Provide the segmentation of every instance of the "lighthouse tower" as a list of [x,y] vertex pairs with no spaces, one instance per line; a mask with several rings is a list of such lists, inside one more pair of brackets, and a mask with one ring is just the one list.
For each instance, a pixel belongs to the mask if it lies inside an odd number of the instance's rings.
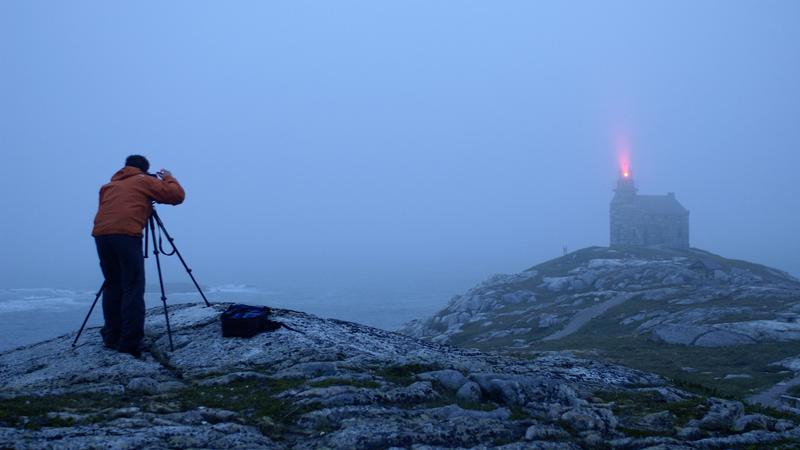
[[678,202],[674,193],[669,193],[665,195],[639,195],[635,185],[632,172],[626,168],[620,172],[615,193],[610,205],[610,246],[631,246],[661,248],[689,249],[689,211]]
[[635,197],[638,191],[635,185],[631,172],[627,170],[621,172],[617,184],[613,201],[632,201]]

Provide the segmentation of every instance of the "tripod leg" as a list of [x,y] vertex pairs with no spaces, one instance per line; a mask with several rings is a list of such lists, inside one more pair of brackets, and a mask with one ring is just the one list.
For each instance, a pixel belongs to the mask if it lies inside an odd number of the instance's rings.
[[93,302],[79,330],[72,344],[73,348],[75,346],[84,329],[93,310],[105,287],[106,282],[104,281],[97,293]]
[[[203,299],[206,306],[212,306],[193,275],[192,270],[188,265],[174,243],[174,239],[170,236],[157,213],[153,209],[153,215],[158,225],[159,229],[163,232],[173,249],[173,251],[178,257],[181,263]],[[154,243],[155,245],[155,237],[153,237]],[[151,235],[155,236],[154,231]]]
[[211,305],[192,273],[192,269],[188,267],[188,266],[181,255],[179,251],[175,247],[176,254],[183,265],[193,283],[200,294],[204,301],[206,306],[211,306]]
[[162,296],[162,300],[164,308],[165,319],[168,336],[169,341],[170,345],[170,351],[174,351],[174,347],[173,342],[171,331],[167,306],[166,301],[166,297]]
[[[162,302],[164,309],[165,320],[170,347],[170,351],[174,351],[174,347],[172,338],[167,305],[166,301],[167,299],[165,292],[158,248],[154,241],[153,245],[157,268]],[[152,214],[149,220],[151,231],[151,235],[155,237],[155,226]]]

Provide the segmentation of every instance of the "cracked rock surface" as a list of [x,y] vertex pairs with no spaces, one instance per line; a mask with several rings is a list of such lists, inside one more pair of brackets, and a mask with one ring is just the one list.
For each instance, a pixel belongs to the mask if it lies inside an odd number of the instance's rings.
[[412,321],[402,331],[407,334],[445,343],[470,344],[500,342],[524,347],[526,341],[561,339],[579,331],[593,319],[624,303],[639,305],[617,319],[620,328],[635,326],[634,333],[667,343],[706,347],[721,347],[766,342],[800,340],[800,281],[779,270],[746,262],[726,259],[701,250],[678,251],[592,247],[575,252],[513,275],[496,275],[463,294],[455,296],[444,309],[429,319]]
[[433,342],[503,354],[532,356],[544,351],[571,351],[586,358],[605,360],[655,373],[731,397],[799,414],[800,356],[800,281],[787,273],[754,263],[726,258],[695,248],[684,251],[648,248],[588,247],[542,263],[516,274],[493,276],[464,293],[453,297],[446,307],[431,317],[410,322],[400,332]]
[[576,449],[604,445],[614,448],[727,448],[758,444],[778,449],[800,439],[800,428],[792,421],[751,411],[739,403],[702,397],[677,389],[658,376],[615,365],[576,358],[567,353],[549,352],[522,359],[441,345],[353,323],[323,319],[295,311],[275,310],[273,319],[291,326],[247,339],[221,337],[219,316],[226,306],[189,304],[169,307],[175,350],[170,352],[161,310],[148,310],[146,336],[150,349],[141,361],[103,348],[97,329],[88,329],[77,347],[71,347],[72,334],[0,354],[0,448],[36,449],[149,448],[333,449],[384,448],[435,449],[447,448]]

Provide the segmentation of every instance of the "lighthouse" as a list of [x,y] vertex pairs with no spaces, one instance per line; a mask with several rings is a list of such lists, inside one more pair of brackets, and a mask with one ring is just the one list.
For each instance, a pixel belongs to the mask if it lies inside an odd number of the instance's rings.
[[683,207],[672,192],[665,195],[640,195],[636,187],[632,171],[626,165],[621,169],[610,205],[610,246],[631,246],[685,250],[689,248],[689,211]]

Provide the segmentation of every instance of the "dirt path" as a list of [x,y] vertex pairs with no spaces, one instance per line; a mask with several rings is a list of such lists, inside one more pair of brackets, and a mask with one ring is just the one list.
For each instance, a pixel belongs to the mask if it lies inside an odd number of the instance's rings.
[[747,400],[749,402],[777,408],[782,406],[780,399],[781,395],[784,395],[789,388],[796,385],[800,385],[800,375],[790,379],[779,383],[759,393],[750,396]]
[[603,303],[597,304],[582,310],[575,315],[565,327],[554,333],[542,339],[543,341],[556,340],[567,336],[577,331],[592,319],[601,315],[611,308],[621,304],[628,300],[632,296],[625,294],[620,295]]

